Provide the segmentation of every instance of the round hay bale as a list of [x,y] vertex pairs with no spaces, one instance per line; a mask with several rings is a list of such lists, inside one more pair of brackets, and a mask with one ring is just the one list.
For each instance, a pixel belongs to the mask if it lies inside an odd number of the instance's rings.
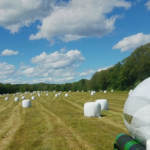
[[146,146],[146,141],[150,139],[150,101],[150,78],[149,77],[135,87],[137,88],[135,88],[127,99],[125,103],[123,111],[123,115],[124,123],[129,132],[132,136],[136,140],[140,143]]
[[98,103],[92,102],[88,102],[84,104],[84,116],[87,117],[100,117],[101,113],[101,105]]
[[106,89],[104,92],[105,93],[107,93]]
[[35,96],[32,96],[31,99],[34,100],[35,100]]
[[68,97],[70,95],[66,94],[65,93],[65,97]]
[[46,95],[47,96],[49,96],[48,92]]
[[39,98],[40,96],[42,95],[38,93]]
[[91,93],[92,97],[94,94],[92,91]]
[[15,101],[19,101],[19,98],[17,97],[14,98]]
[[9,99],[9,97],[7,97],[6,96],[5,101],[8,101]]
[[113,92],[113,90],[110,91]]
[[22,96],[22,99],[25,99],[25,96]]
[[58,97],[58,94],[55,94],[55,97]]
[[23,100],[22,103],[22,107],[24,108],[31,107],[31,100],[27,99],[28,100]]
[[76,91],[79,92],[79,90]]
[[58,95],[61,95],[61,93],[58,93]]
[[106,99],[99,99],[95,101],[95,102],[100,104],[101,106],[101,110],[108,110],[109,107],[108,102]]

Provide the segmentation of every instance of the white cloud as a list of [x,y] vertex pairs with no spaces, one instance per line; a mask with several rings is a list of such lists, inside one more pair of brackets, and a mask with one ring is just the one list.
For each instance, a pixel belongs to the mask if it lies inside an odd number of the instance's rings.
[[71,50],[66,53],[60,53],[56,51],[56,52],[49,54],[47,54],[44,52],[41,54],[32,58],[31,61],[34,65],[35,64],[37,65],[35,67],[31,67],[27,66],[23,67],[26,69],[22,69],[22,65],[19,70],[21,74],[26,76],[29,77],[49,77],[47,76],[56,77],[64,77],[73,76],[77,74],[75,71],[75,70],[78,66],[82,64],[82,63],[85,59],[80,51],[76,50]]
[[6,78],[13,75],[15,72],[15,66],[7,63],[5,62],[1,63],[3,62],[0,62],[0,78],[3,79],[1,78]]
[[138,33],[138,34],[127,37],[126,37],[122,40],[117,43],[117,44],[113,46],[113,49],[121,49],[121,52],[128,51],[128,50],[132,50],[140,46],[141,45],[143,45],[149,42],[150,42],[150,34],[148,34]]
[[147,8],[149,11],[150,9],[150,1],[149,1],[145,4]]
[[3,83],[7,83],[14,84],[23,84],[25,81],[18,79],[20,78],[16,79],[11,78],[3,80],[2,84]]
[[111,65],[111,66],[98,69],[97,72],[99,72],[103,70],[106,70],[114,66],[115,65]]
[[9,56],[10,55],[16,55],[20,52],[11,50],[5,49],[7,50],[2,51],[1,55],[4,56],[5,55]]
[[79,76],[87,76],[91,74],[95,73],[95,70],[88,70],[88,71],[80,73]]
[[66,47],[65,47],[61,49],[60,50],[61,53],[67,52]]
[[73,82],[75,78],[73,77],[68,77],[66,78],[42,78],[33,80],[33,83],[48,82],[49,83],[60,83]]
[[81,38],[96,37],[101,37],[113,31],[115,27],[114,26],[115,21],[118,16],[116,15],[109,18],[107,18],[106,14],[112,12],[115,7],[125,7],[123,8],[128,9],[131,7],[131,3],[123,0],[92,0],[70,0],[67,5],[55,7],[53,12],[50,16],[46,17],[42,20],[42,25],[38,27],[39,32],[34,35],[32,34],[29,39],[32,40],[38,39],[45,38],[51,42],[51,44],[55,43],[54,38],[66,42],[76,40]]
[[10,30],[12,34],[13,33],[18,32],[20,28],[24,26],[28,26],[36,20],[41,20],[48,15],[50,15],[53,9],[53,7],[56,2],[56,0],[0,0],[0,26],[2,26],[6,29]]
[[82,55],[82,53],[80,51],[76,50],[71,50],[66,53],[60,53],[57,51],[48,55],[44,52],[41,54],[37,56],[32,58],[31,61],[34,64],[42,65],[42,67],[52,69],[60,69],[69,67],[74,65],[78,63],[82,63],[85,59]]

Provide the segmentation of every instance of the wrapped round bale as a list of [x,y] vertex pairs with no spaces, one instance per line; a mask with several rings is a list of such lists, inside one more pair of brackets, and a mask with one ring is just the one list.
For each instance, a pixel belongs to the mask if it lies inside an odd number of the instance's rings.
[[32,96],[31,99],[34,100],[35,100],[35,96]]
[[87,117],[100,117],[101,111],[101,105],[98,103],[92,102],[88,102],[84,104],[84,116]]
[[58,97],[58,94],[55,94],[55,97]]
[[94,95],[93,91],[92,93],[91,91],[91,95]]
[[47,96],[49,96],[48,92],[46,95]]
[[25,99],[25,96],[22,96],[22,99]]
[[5,101],[9,100],[9,97],[7,97],[6,96]]
[[16,101],[19,101],[19,98],[17,97],[16,96],[14,100]]
[[79,92],[79,90],[76,91]]
[[100,104],[101,106],[101,110],[108,110],[109,107],[108,102],[106,99],[99,99],[95,101],[95,102]]
[[65,97],[68,97],[70,95],[66,94],[65,93]]
[[38,92],[38,96],[40,97],[41,96]]
[[106,89],[104,92],[105,93],[107,93]]
[[146,141],[150,139],[150,78],[149,77],[135,87],[137,88],[135,88],[127,99],[124,106],[123,113],[123,117],[125,125],[129,132],[132,136],[136,140],[140,143],[146,146]]
[[113,92],[113,90],[110,91]]
[[28,98],[27,100],[23,100],[22,103],[22,107],[24,108],[31,107],[31,102]]
[[58,93],[59,96],[61,93]]

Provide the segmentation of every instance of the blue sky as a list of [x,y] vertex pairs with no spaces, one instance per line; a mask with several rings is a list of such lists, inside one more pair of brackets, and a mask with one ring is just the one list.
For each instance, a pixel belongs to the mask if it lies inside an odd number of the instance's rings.
[[26,83],[37,83],[41,82],[48,83],[64,83],[77,81],[83,78],[86,79],[90,79],[95,72],[107,69],[128,56],[139,46],[150,42],[150,1],[146,0],[76,0],[25,0],[13,0],[12,2],[8,0],[0,0],[0,83],[7,83],[15,84]]

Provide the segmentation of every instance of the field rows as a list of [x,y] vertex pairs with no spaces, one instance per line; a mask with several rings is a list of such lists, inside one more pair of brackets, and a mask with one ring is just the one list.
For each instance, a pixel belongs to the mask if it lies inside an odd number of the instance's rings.
[[[93,96],[90,95],[90,93],[73,93],[75,92],[68,93],[70,97],[65,97],[63,91],[59,97],[55,98],[54,93],[49,93],[49,97],[45,95],[47,94],[43,92],[39,98],[36,92],[34,95],[36,96],[36,100],[32,100],[32,107],[28,108],[22,108],[22,104],[21,96],[17,96],[21,99],[17,102],[14,101],[14,98],[10,93],[8,102],[3,99],[7,96],[0,96],[0,150],[79,150],[109,150],[113,149],[113,144],[115,140],[116,135],[120,133],[128,133],[123,122],[122,114],[125,101],[128,95],[127,92],[101,93],[97,93]],[[94,117],[90,118],[84,117],[83,110],[84,103],[97,100],[95,99],[107,98],[109,105],[109,111],[101,111],[101,118],[96,118]],[[26,99],[30,99],[31,95],[29,93],[26,95]]]

